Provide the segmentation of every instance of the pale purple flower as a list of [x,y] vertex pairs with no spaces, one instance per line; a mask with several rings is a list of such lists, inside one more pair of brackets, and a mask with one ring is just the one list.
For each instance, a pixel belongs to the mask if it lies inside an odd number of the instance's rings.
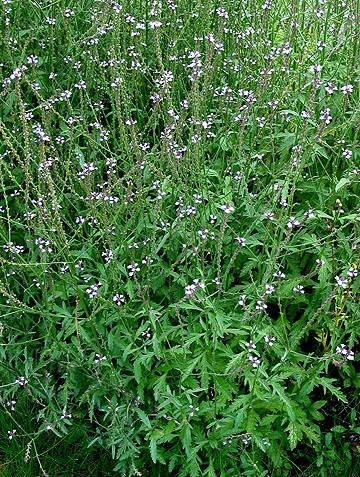
[[344,358],[348,360],[353,361],[355,357],[354,352],[348,348],[345,344],[342,344],[336,348],[336,352],[337,354],[341,354]]
[[110,249],[106,249],[103,253],[102,251],[102,256],[104,259],[106,263],[108,263],[113,260],[114,256],[113,251]]
[[253,368],[257,368],[260,364],[260,359],[256,356],[250,355],[248,358],[248,359],[251,364]]
[[124,303],[125,303],[125,299],[124,295],[120,294],[115,294],[112,298],[113,302],[117,304],[119,306]]
[[101,282],[97,283],[99,284],[94,284],[92,285],[88,288],[86,290],[87,293],[91,299],[95,298],[99,293],[101,285]]
[[222,7],[218,7],[216,10],[217,15],[220,17],[225,19],[226,21],[229,17],[228,12],[223,8]]
[[28,385],[28,381],[25,376],[21,376],[16,379],[15,384],[17,384],[21,387],[24,387],[27,383]]
[[320,115],[320,119],[325,122],[325,124],[329,125],[332,119],[332,116],[330,114],[330,110],[329,108],[325,108],[327,109],[321,111]]
[[230,214],[232,213],[236,210],[235,209],[232,205],[228,204],[225,204],[219,207],[225,212],[223,213]]
[[329,82],[328,82],[325,87],[326,92],[330,95],[334,93],[338,89],[336,85],[333,84],[335,83]]
[[347,273],[348,276],[352,278],[353,278],[357,277],[358,273],[358,272],[357,268],[353,267],[350,267]]
[[338,286],[344,289],[348,288],[348,286],[349,284],[347,279],[342,278],[338,276],[335,276],[335,280],[336,280]]
[[266,284],[265,287],[265,293],[266,295],[270,295],[274,292],[275,288],[272,284]]
[[270,347],[272,347],[275,341],[275,337],[269,335],[265,335],[264,338],[265,343]]
[[288,222],[287,225],[288,228],[291,229],[294,227],[296,227],[300,226],[300,222],[294,217],[290,217]]
[[242,237],[238,237],[240,236],[236,237],[236,240],[239,246],[241,247],[245,246],[246,242],[246,238]]
[[272,212],[267,212],[264,214],[264,218],[268,220],[273,221],[274,219],[274,213]]
[[341,87],[342,94],[343,93],[345,95],[353,92],[354,87],[352,86],[354,85],[348,84]]
[[131,277],[135,275],[136,273],[140,271],[140,268],[137,262],[134,263],[127,266],[129,276]]
[[310,66],[309,71],[312,74],[316,74],[320,73],[323,67],[319,64],[317,64]]
[[248,349],[248,351],[251,351],[256,349],[256,344],[252,341],[248,342],[247,341],[246,345]]
[[313,209],[310,209],[304,213],[304,216],[307,218],[314,218],[315,216]]
[[205,284],[198,279],[194,279],[192,284],[189,285],[185,287],[185,295],[188,297],[190,297],[196,293],[199,289],[203,289],[205,288]]
[[353,153],[352,152],[351,150],[347,149],[342,149],[342,154],[346,159],[350,159],[351,158]]

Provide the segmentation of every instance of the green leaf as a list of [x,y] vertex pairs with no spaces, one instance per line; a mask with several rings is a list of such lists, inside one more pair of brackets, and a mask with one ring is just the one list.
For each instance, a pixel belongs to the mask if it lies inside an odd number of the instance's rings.
[[335,395],[338,399],[345,403],[347,403],[348,402],[346,397],[342,391],[338,388],[335,387],[332,383],[332,382],[337,380],[332,378],[320,377],[315,377],[314,380],[315,383],[323,387],[324,391],[325,394],[327,389],[331,394]]
[[347,178],[341,178],[338,182],[335,187],[335,192],[337,192],[343,187],[349,183],[350,183],[350,180]]
[[191,428],[189,423],[185,422],[182,430],[180,436],[182,444],[187,456],[190,456],[191,452]]
[[[285,405],[290,421],[294,422],[296,419],[295,410],[294,410],[292,401],[286,396],[284,391],[282,387],[277,383],[271,383],[272,386],[277,395],[278,395],[280,399]],[[295,402],[294,405],[296,404]]]
[[346,432],[346,428],[344,426],[338,425],[331,428],[332,432],[337,433],[342,433]]
[[148,417],[142,409],[136,408],[136,412],[141,421],[143,422],[147,430],[151,429],[151,423]]
[[150,452],[152,461],[155,463],[157,462],[157,440],[153,438],[151,438],[150,441]]
[[328,432],[327,434],[326,432],[325,439],[325,443],[326,447],[328,447],[329,448],[331,444],[332,438],[332,433]]
[[302,432],[300,427],[298,423],[294,422],[290,422],[286,430],[288,431],[289,435],[288,437],[291,451],[292,449],[293,451],[301,439],[302,437]]

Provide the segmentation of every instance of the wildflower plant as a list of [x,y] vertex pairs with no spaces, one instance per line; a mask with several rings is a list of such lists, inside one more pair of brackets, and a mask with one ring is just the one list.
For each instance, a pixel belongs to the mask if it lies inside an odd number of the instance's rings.
[[59,443],[81,450],[81,456],[103,475],[146,476],[298,476],[358,475],[360,466],[355,440],[359,434],[360,224],[359,71],[358,1],[282,0],[227,1],[151,0],[144,2],[104,0],[69,2],[0,0],[1,37],[0,42],[0,377],[0,467],[11,475],[10,462],[22,462],[17,475],[61,474],[67,463],[52,468]]

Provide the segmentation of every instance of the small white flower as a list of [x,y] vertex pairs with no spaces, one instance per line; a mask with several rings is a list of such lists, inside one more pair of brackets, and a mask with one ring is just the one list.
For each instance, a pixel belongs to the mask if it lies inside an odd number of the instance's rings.
[[147,328],[146,330],[141,333],[141,336],[146,339],[150,339],[151,337],[151,328]]
[[27,60],[28,64],[33,65],[39,64],[38,63],[38,57],[35,55],[31,55],[27,57]]
[[23,376],[21,376],[16,379],[15,384],[17,384],[22,387],[24,387],[28,382],[28,380]]
[[153,20],[149,22],[149,25],[151,29],[156,29],[162,26],[162,22],[157,20]]
[[240,236],[236,237],[236,241],[237,241],[239,246],[242,247],[246,245],[246,238],[242,237],[238,237]]
[[50,243],[50,241],[42,238],[36,238],[34,242],[38,247],[40,252],[43,253],[52,253],[53,249]]
[[351,267],[350,267],[347,273],[348,276],[352,278],[353,278],[357,277],[358,273],[358,272],[357,268]]
[[98,284],[94,284],[92,285],[88,288],[86,290],[87,293],[91,299],[95,298],[99,293],[101,285],[100,281]]
[[353,153],[352,152],[351,150],[347,149],[342,149],[342,154],[346,159],[350,159],[351,158]]
[[5,401],[7,402],[5,403],[8,408],[10,408],[11,411],[14,411],[15,409],[16,401],[14,400],[7,400],[9,401]]
[[354,88],[353,89],[353,85],[349,84],[342,86],[341,89],[342,93],[345,95],[349,93],[352,93]]
[[134,263],[127,266],[129,276],[131,277],[135,275],[136,273],[140,271],[140,266],[139,268],[138,263]]
[[307,218],[314,218],[315,216],[315,214],[313,210],[311,209],[310,209],[304,213],[304,216]]
[[194,413],[199,411],[199,407],[196,407],[192,405],[189,405],[190,411],[189,416],[192,417],[193,417]]
[[258,300],[256,305],[256,309],[259,310],[263,310],[267,309],[267,305],[261,300]]
[[14,430],[8,431],[8,436],[9,440],[12,440],[16,433],[17,432],[16,429],[12,429]]
[[110,249],[106,249],[103,253],[102,251],[102,256],[106,262],[107,263],[108,263],[113,260],[114,256],[113,251]]
[[233,213],[235,210],[235,209],[232,205],[228,204],[225,204],[221,206],[220,207],[222,211],[223,209],[224,213],[229,214]]
[[253,368],[257,368],[260,364],[260,359],[258,357],[251,355],[248,358],[248,359],[251,364]]
[[296,285],[293,289],[294,292],[298,293],[303,294],[305,293],[304,288],[302,285]]
[[149,265],[153,263],[153,259],[149,256],[145,256],[142,260],[141,263],[145,265]]
[[60,418],[62,420],[66,419],[70,419],[72,417],[71,413],[69,413],[64,410],[61,415]]
[[320,73],[323,67],[319,64],[315,64],[315,65],[310,66],[309,71],[311,74],[315,74]]
[[335,276],[335,280],[336,280],[338,286],[344,289],[348,288],[348,280],[346,279],[344,279],[338,276]]
[[264,218],[268,220],[273,221],[274,219],[274,213],[272,212],[267,212],[264,214]]
[[56,23],[56,18],[48,17],[46,17],[46,22],[50,25],[55,25]]
[[320,119],[326,123],[324,124],[330,124],[331,120],[332,120],[332,116],[330,114],[330,110],[329,108],[325,108],[327,109],[321,111],[320,115]]
[[218,16],[224,18],[226,21],[229,17],[228,13],[225,9],[221,7],[220,7],[216,9],[216,12]]
[[252,341],[248,342],[247,341],[246,345],[249,351],[255,350],[256,348],[256,346],[254,342]]
[[265,287],[265,293],[266,295],[270,295],[274,292],[275,288],[272,284],[266,284]]
[[74,87],[80,90],[82,90],[86,89],[86,84],[84,80],[80,80],[78,83],[74,84]]
[[345,344],[342,344],[336,348],[336,353],[339,354],[340,354],[345,357],[345,359],[352,361],[354,360],[355,356],[353,351],[348,348]]
[[203,239],[206,239],[208,235],[209,231],[208,229],[203,229],[198,231],[198,235]]
[[185,295],[188,297],[190,297],[200,289],[204,289],[205,288],[205,284],[204,283],[199,281],[199,279],[194,279],[192,284],[189,285],[185,287]]
[[69,266],[68,265],[64,263],[64,264],[60,266],[60,273],[62,274],[66,273],[69,269]]
[[102,362],[107,360],[107,357],[97,353],[95,355],[94,363],[97,364],[101,363]]
[[289,222],[288,220],[287,227],[290,229],[294,228],[292,227],[296,227],[300,226],[300,222],[294,217],[290,217]]
[[115,294],[112,298],[113,302],[117,304],[119,306],[124,303],[125,303],[125,299],[124,295],[120,294]]
[[265,335],[264,338],[265,343],[270,347],[272,347],[275,341],[275,337],[267,335]]
[[302,115],[300,116],[304,119],[309,119],[310,117],[310,113],[304,110],[303,110],[300,115]]
[[75,12],[72,10],[68,8],[64,10],[64,16],[66,17],[70,17],[75,15]]

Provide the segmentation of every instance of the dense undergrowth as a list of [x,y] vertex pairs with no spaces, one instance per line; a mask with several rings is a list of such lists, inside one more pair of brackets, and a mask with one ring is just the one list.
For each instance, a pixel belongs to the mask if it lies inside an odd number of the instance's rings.
[[213,477],[358,476],[360,472],[359,386],[360,268],[359,36],[360,4],[358,0],[165,1],[125,0],[32,1],[1,0],[0,77],[0,313],[0,476],[202,476]]

